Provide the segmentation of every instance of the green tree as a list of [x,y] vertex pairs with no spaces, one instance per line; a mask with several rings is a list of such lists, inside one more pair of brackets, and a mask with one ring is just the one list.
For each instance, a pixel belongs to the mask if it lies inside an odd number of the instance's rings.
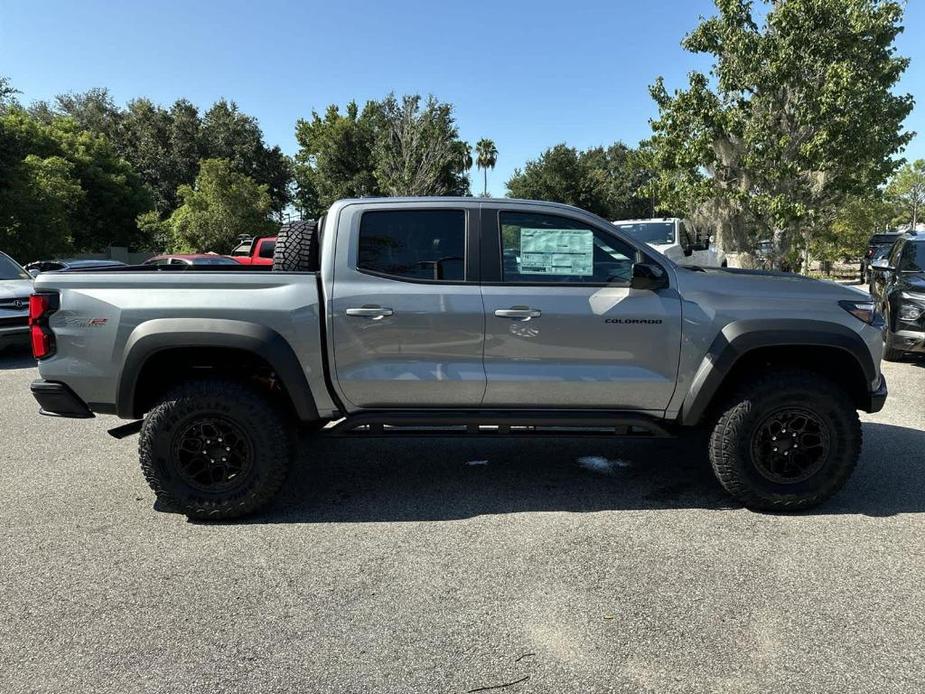
[[342,114],[336,105],[329,106],[323,117],[314,111],[310,120],[299,119],[296,124],[296,139],[300,148],[295,156],[296,206],[309,216],[318,216],[337,199],[343,198],[380,195],[381,191],[374,174],[375,165],[373,151],[376,135],[377,105],[369,101],[361,112],[355,102],[350,102]]
[[507,184],[509,195],[513,197],[561,202],[586,209],[611,220],[648,216],[651,212],[651,203],[646,197],[639,197],[641,188],[651,175],[641,154],[621,143],[616,143],[608,147],[596,147],[581,152],[564,144],[557,145],[543,152],[537,160],[527,162],[524,170],[516,169]]
[[920,220],[922,206],[925,201],[925,160],[919,159],[914,162],[903,165],[896,173],[890,181],[886,189],[887,196],[896,203],[898,215],[895,220],[897,224],[908,224],[914,229]]
[[495,167],[498,157],[498,151],[494,142],[490,139],[482,138],[476,143],[477,167],[484,171],[484,181],[483,196],[488,196],[487,185],[487,171]]
[[203,157],[227,159],[235,170],[266,186],[275,212],[280,213],[291,200],[290,184],[292,179],[291,163],[278,146],[270,148],[264,144],[262,132],[256,119],[240,111],[235,102],[220,99],[204,115],[201,126],[202,148]]
[[461,145],[450,105],[438,102],[434,97],[429,97],[422,107],[420,95],[405,96],[399,101],[391,94],[377,106],[376,133],[373,155],[375,163],[375,175],[380,192],[390,196],[460,195],[468,191],[468,179],[463,168],[464,159],[461,155]]
[[819,259],[827,266],[842,259],[853,260],[860,259],[866,249],[870,236],[888,228],[896,212],[895,206],[878,193],[867,196],[852,196],[843,203],[837,212],[830,226],[814,235],[809,243],[812,256]]
[[55,107],[50,109],[46,105],[38,105],[35,110],[48,112],[53,116],[69,116],[75,121],[80,129],[104,136],[117,147],[123,140],[121,130],[123,115],[106,88],[92,88],[84,92],[69,92],[55,97]]
[[9,108],[17,104],[16,94],[20,94],[20,91],[14,88],[7,77],[0,75],[0,113],[4,112]]
[[[271,233],[278,227],[268,219],[273,204],[266,184],[258,184],[251,178],[237,171],[232,161],[221,159],[204,159],[193,186],[182,185],[177,191],[182,203],[171,215],[168,222],[172,242],[171,250],[175,252],[229,252],[237,242],[238,236]],[[157,223],[149,218],[140,220],[150,229]]]
[[728,246],[746,248],[756,239],[774,236],[784,250],[802,243],[811,233],[828,228],[840,204],[849,196],[870,195],[898,166],[893,157],[912,137],[901,126],[912,107],[912,97],[892,93],[909,60],[895,55],[894,39],[901,30],[903,7],[899,2],[884,0],[775,0],[760,9],[766,11],[760,24],[751,0],[716,0],[719,14],[703,21],[681,44],[688,50],[713,56],[712,76],[693,71],[687,89],[669,94],[660,77],[651,89],[660,114],[653,122],[651,144],[657,176],[648,189],[663,204],[683,213],[708,204],[716,216],[716,231]]
[[134,217],[151,207],[151,199],[144,185],[128,164],[117,155],[112,146],[104,137],[81,130],[72,118],[56,117],[49,123],[41,123],[21,108],[15,107],[0,118],[0,180],[4,181],[0,198],[0,234],[5,248],[20,258],[42,252],[53,253],[98,250],[110,245],[137,245],[140,237]]
[[107,89],[96,88],[83,92],[58,95],[51,106],[43,101],[30,105],[31,114],[47,124],[60,115],[71,116],[82,129],[104,136],[113,143],[116,151],[132,165],[153,194],[157,211],[165,218],[178,206],[177,188],[194,181],[201,158],[223,158],[231,161],[236,171],[267,185],[276,212],[280,213],[290,201],[292,176],[291,163],[278,147],[267,147],[256,119],[240,111],[234,102],[219,100],[202,117],[194,105],[182,98],[166,109],[145,98],[133,99],[123,108],[117,107]]

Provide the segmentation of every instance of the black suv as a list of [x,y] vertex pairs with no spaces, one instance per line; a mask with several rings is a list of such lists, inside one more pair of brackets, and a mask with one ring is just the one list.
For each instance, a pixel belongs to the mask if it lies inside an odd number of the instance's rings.
[[861,261],[860,275],[862,283],[867,283],[871,281],[870,270],[870,265],[878,254],[884,247],[889,248],[904,234],[900,231],[888,232],[873,234],[869,240],[867,250]]
[[925,353],[925,232],[910,232],[899,237],[888,256],[873,266],[883,277],[883,287],[880,299],[886,322],[884,330],[885,347],[883,357],[890,362],[900,360],[906,352]]

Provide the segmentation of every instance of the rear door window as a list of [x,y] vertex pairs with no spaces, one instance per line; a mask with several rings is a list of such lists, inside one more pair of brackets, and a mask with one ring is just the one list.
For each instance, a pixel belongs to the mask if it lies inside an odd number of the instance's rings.
[[383,210],[364,212],[360,222],[357,269],[366,272],[411,281],[465,282],[466,219],[464,210]]

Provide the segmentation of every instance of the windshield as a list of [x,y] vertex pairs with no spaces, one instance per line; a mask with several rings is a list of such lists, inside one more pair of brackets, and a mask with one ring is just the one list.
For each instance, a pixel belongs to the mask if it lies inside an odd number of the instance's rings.
[[0,253],[0,280],[8,280],[31,279],[31,276],[7,255]]
[[637,223],[616,223],[617,228],[624,232],[645,243],[658,245],[665,244],[669,244],[674,242],[674,232],[675,226],[674,222],[641,222]]
[[214,257],[210,257],[196,258],[192,260],[193,264],[198,265],[239,265],[238,262],[230,258],[219,256]]

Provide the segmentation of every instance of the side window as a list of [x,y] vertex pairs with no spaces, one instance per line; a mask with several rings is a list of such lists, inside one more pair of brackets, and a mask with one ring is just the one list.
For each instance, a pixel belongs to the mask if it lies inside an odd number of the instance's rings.
[[503,283],[602,284],[606,283],[629,284],[632,277],[632,267],[636,259],[636,250],[615,236],[580,222],[554,215],[514,212],[501,212],[500,217]]
[[898,270],[906,272],[925,272],[925,242],[911,242],[907,241],[904,245],[898,268]]
[[272,259],[274,254],[276,242],[275,240],[263,240],[261,244],[259,251],[259,257]]
[[889,255],[889,265],[895,268],[898,268],[900,255],[905,244],[903,241],[897,241],[894,245]]
[[357,270],[386,275],[400,279],[457,282],[465,281],[465,241],[466,229],[465,212],[461,210],[386,210],[366,212],[362,215],[359,232]]

